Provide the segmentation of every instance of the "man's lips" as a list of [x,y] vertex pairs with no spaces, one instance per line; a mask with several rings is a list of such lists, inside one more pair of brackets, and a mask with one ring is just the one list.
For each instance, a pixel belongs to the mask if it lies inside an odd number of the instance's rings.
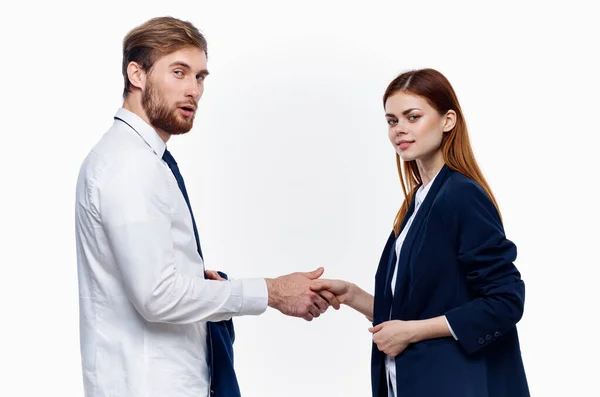
[[177,107],[184,116],[189,117],[193,116],[196,110],[196,105],[190,104],[185,104]]

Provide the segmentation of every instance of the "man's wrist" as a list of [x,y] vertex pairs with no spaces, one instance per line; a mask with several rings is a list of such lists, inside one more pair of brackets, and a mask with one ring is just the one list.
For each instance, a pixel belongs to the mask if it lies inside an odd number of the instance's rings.
[[279,300],[278,301],[277,280],[275,279],[265,278],[266,286],[267,284],[268,296],[268,306],[271,307],[276,308],[277,305]]

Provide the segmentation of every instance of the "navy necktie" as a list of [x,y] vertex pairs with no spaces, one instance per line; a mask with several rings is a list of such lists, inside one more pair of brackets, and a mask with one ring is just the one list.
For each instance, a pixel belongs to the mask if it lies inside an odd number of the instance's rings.
[[177,163],[172,155],[166,148],[162,158],[167,164],[175,177],[179,187],[183,195],[186,202],[192,218],[193,229],[196,241],[197,249],[199,254],[201,258],[203,258],[197,228],[189,199],[183,178],[179,170]]
[[[207,338],[208,362],[211,386],[211,395],[217,397],[240,397],[241,395],[234,369],[233,360],[233,344],[235,337],[232,319],[227,321],[211,322],[207,322]],[[202,253],[197,228],[184,181],[177,164],[174,158],[166,148],[162,158],[167,164],[171,170],[175,178],[187,204],[192,220],[193,227],[198,253],[202,258]],[[225,274],[218,272],[222,277],[227,278]]]

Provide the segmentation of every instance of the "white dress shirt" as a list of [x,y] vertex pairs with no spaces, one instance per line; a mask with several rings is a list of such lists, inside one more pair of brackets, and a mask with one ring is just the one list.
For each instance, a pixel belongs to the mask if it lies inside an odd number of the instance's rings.
[[135,114],[120,108],[115,116],[125,121],[116,120],[84,160],[78,178],[76,192],[76,232],[80,311],[80,341],[85,397],[199,397],[209,395],[209,377],[207,364],[206,321],[229,320],[232,316],[261,314],[267,309],[268,295],[265,279],[241,279],[221,282],[203,279],[204,264],[197,250],[190,213],[174,176],[162,158],[166,146],[154,129]]
[[[397,279],[399,258],[402,246],[414,219],[419,209],[439,172],[439,171],[426,186],[420,186],[415,195],[415,208],[412,214],[408,220],[404,228],[398,237],[395,244],[396,258],[395,268],[391,282],[391,291],[393,297]],[[386,355],[386,369],[388,384],[388,393],[389,397],[396,397],[396,373],[395,358],[394,356]],[[446,322],[453,336],[456,338],[448,322]]]

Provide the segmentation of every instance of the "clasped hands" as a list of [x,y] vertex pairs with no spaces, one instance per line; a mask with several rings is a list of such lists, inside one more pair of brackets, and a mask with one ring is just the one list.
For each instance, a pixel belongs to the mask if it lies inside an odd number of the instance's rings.
[[[309,321],[318,317],[327,310],[330,305],[339,310],[340,303],[335,294],[325,290],[319,293],[319,288],[315,281],[323,274],[324,269],[321,267],[311,272],[297,272],[271,279],[267,278],[266,281],[268,292],[268,306],[276,309],[288,316],[299,317]],[[205,273],[208,279],[215,280],[224,281],[215,270],[207,270]]]
[[[371,306],[365,311],[370,314],[366,317],[372,317],[372,296],[361,290],[353,284],[342,280],[319,279],[324,271],[323,267],[310,272],[298,272],[272,279],[266,279],[268,291],[268,305],[287,315],[302,318],[308,321],[318,317],[331,307],[337,310],[344,304],[364,313],[360,306]],[[373,335],[373,341],[383,353],[393,356],[399,355],[403,351],[414,341],[416,333],[413,321],[390,320],[379,324],[368,329]],[[207,270],[206,274],[209,279],[223,281],[216,271]],[[362,299],[368,302],[370,297],[370,303],[358,302]]]

